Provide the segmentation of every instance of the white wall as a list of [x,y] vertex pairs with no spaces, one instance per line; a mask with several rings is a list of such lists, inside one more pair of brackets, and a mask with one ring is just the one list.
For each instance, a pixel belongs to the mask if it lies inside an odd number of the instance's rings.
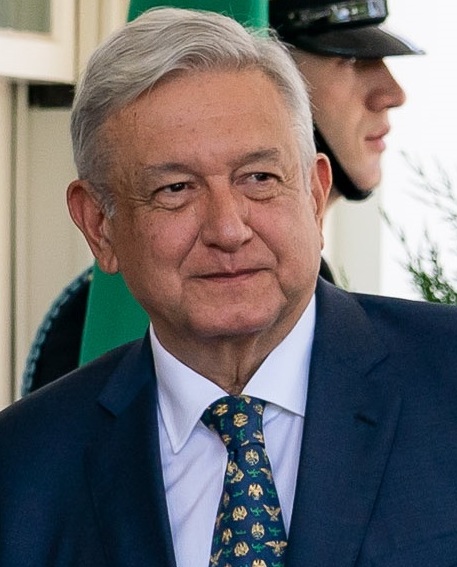
[[[456,45],[455,24],[457,20],[457,4],[448,0],[435,0],[432,8],[415,0],[390,0],[390,13],[388,27],[410,39],[426,50],[427,55],[388,58],[388,65],[405,90],[408,98],[404,106],[391,112],[392,131],[388,138],[388,149],[384,156],[384,173],[383,182],[375,198],[365,203],[346,203],[338,204],[329,227],[327,251],[334,265],[345,269],[351,289],[411,298],[419,297],[401,264],[405,259],[405,253],[390,229],[380,218],[378,211],[379,206],[399,225],[403,227],[413,247],[422,240],[424,227],[439,241],[444,252],[450,248],[449,237],[443,224],[430,209],[419,202],[420,191],[416,188],[411,169],[402,155],[405,151],[422,164],[433,171],[435,159],[454,177],[457,196],[457,145],[455,135],[457,128],[457,72],[455,60]],[[457,273],[457,254],[455,241],[453,250],[446,257],[454,263],[453,273]]]
[[11,247],[11,221],[12,217],[11,208],[11,149],[10,138],[12,126],[11,114],[12,96],[10,83],[0,78],[0,204],[0,315],[0,410],[10,402],[12,390],[11,383],[8,379],[11,375],[12,357],[11,358],[12,342],[11,334],[12,324],[12,308],[11,304],[12,288]]
[[[24,133],[17,137],[21,146],[18,159],[27,160],[27,167],[19,167],[16,199],[17,207],[16,262],[16,359],[17,363],[16,374],[19,380],[24,368],[24,363],[37,330],[50,306],[69,282],[92,262],[92,256],[83,238],[71,220],[66,207],[66,187],[76,176],[73,163],[69,139],[69,111],[65,109],[41,109],[31,108],[26,116],[27,122]],[[20,176],[25,173],[25,177],[21,180]]]
[[[89,248],[70,219],[65,202],[65,189],[76,175],[73,164],[69,131],[70,111],[66,109],[29,108],[27,97],[27,83],[21,80],[15,84],[5,83],[16,95],[7,97],[0,86],[0,125],[3,109],[14,130],[10,135],[10,127],[5,120],[4,139],[0,139],[0,165],[13,163],[13,174],[10,181],[8,168],[0,168],[0,195],[6,194],[2,201],[8,208],[0,209],[0,232],[13,237],[13,263],[9,259],[10,247],[6,237],[0,240],[0,266],[6,265],[8,269],[0,272],[0,307],[6,301],[0,332],[0,408],[20,395],[22,376],[31,344],[38,328],[51,305],[68,283],[93,261]],[[66,5],[71,4],[71,25],[60,22],[69,39],[71,61],[78,61],[80,67],[101,39],[126,20],[128,0],[65,0]],[[52,82],[55,73],[47,68],[48,58],[43,57],[43,66],[50,74],[46,79]],[[14,294],[11,302],[11,286],[9,272],[14,274]],[[11,357],[4,346],[5,341],[14,349]],[[9,211],[8,200],[13,195],[13,212]],[[5,307],[13,309],[13,325]],[[61,9],[60,0],[55,0],[54,6]],[[20,34],[18,47],[23,51]],[[10,75],[22,77],[20,71]],[[74,42],[73,28],[78,31]],[[39,74],[34,79],[44,78]],[[6,334],[3,342],[2,331]]]

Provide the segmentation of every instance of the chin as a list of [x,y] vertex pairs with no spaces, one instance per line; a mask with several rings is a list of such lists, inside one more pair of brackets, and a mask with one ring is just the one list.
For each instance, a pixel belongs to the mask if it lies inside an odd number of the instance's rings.
[[245,321],[223,322],[219,321],[217,324],[207,325],[193,325],[194,332],[203,338],[209,340],[213,339],[232,338],[237,338],[249,337],[261,333],[271,327],[263,322],[257,321]]
[[226,310],[218,308],[218,310],[212,314],[201,312],[198,317],[193,318],[189,321],[193,331],[202,337],[208,339],[246,337],[261,333],[274,327],[280,317],[277,309],[267,309],[262,312],[257,308],[250,306],[243,309],[230,309]]
[[360,178],[355,177],[354,181],[357,187],[363,192],[369,193],[378,187],[381,182],[381,171],[377,170],[376,172],[373,172],[369,175],[362,175],[358,177]]

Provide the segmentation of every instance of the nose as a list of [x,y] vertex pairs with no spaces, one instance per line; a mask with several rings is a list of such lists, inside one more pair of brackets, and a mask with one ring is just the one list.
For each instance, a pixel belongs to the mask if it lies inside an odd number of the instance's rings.
[[393,76],[382,59],[376,67],[376,73],[374,78],[372,87],[369,91],[367,99],[367,105],[370,110],[377,112],[391,108],[399,107],[404,104],[406,97],[405,92]]
[[249,211],[249,204],[246,199],[236,188],[232,188],[229,184],[223,183],[209,189],[206,201],[206,206],[201,231],[201,238],[203,243],[207,246],[212,247],[216,247],[228,253],[233,253],[252,238],[253,232],[248,223]]

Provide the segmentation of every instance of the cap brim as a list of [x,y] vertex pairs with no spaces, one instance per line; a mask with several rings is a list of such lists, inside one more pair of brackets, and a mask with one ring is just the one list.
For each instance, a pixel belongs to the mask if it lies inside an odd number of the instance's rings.
[[424,54],[424,51],[405,39],[380,26],[368,26],[356,28],[348,28],[315,34],[298,34],[291,38],[284,38],[285,41],[302,50],[323,55],[349,58],[354,57],[361,59],[377,59],[390,56]]

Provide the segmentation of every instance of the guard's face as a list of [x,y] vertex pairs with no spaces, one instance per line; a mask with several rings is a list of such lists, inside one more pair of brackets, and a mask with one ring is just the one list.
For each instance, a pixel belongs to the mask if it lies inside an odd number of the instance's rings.
[[104,127],[108,142],[115,148],[117,167],[110,179],[115,195],[117,209],[113,219],[106,218],[86,191],[85,183],[76,182],[69,188],[69,202],[73,217],[85,233],[102,269],[110,273],[121,272],[131,290],[149,314],[159,337],[165,346],[187,338],[205,340],[221,337],[246,335],[291,327],[308,303],[314,290],[320,260],[322,215],[330,178],[326,158],[319,156],[307,187],[301,169],[299,150],[293,135],[288,111],[272,82],[258,71],[187,74],[165,82],[110,119]]
[[346,172],[359,188],[368,191],[378,185],[381,179],[381,156],[385,149],[385,137],[390,129],[388,114],[389,109],[402,105],[405,100],[405,94],[382,60],[356,60],[312,55],[298,50],[294,56],[310,87],[314,118],[321,132]]

